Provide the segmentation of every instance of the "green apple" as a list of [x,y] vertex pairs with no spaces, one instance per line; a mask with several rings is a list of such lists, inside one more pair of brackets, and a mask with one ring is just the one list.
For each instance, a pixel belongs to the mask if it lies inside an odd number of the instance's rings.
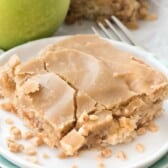
[[63,21],[66,15],[69,6],[70,0],[0,0],[0,48],[4,49],[8,49],[28,41],[35,39],[49,36],[53,34]]

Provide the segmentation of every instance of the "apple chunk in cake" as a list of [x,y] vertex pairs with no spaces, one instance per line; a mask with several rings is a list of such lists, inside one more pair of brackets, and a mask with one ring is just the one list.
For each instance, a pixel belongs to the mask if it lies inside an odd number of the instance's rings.
[[75,154],[84,147],[88,148],[129,142],[135,138],[137,134],[137,130],[145,125],[156,117],[161,113],[163,100],[167,97],[168,91],[168,85],[166,77],[156,70],[130,54],[119,50],[114,47],[106,41],[94,35],[79,35],[70,37],[46,48],[37,57],[33,58],[26,62],[21,62],[18,57],[14,56],[5,65],[1,67],[0,74],[0,92],[4,97],[9,99],[12,104],[17,110],[17,114],[24,120],[27,125],[33,129],[35,133],[42,136],[45,143],[52,147],[56,147],[62,150],[66,155],[70,156]]

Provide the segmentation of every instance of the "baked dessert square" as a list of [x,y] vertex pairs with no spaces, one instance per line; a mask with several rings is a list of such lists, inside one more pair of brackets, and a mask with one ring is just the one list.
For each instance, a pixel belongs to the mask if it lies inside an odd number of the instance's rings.
[[162,73],[146,64],[129,53],[119,50],[107,41],[95,35],[76,35],[49,46],[45,49],[36,57],[22,63],[17,56],[13,56],[5,65],[1,67],[0,74],[0,92],[2,96],[8,99],[11,104],[15,107],[18,116],[22,118],[28,127],[32,128],[34,132],[43,138],[43,141],[51,147],[57,147],[68,156],[74,155],[84,148],[92,148],[131,142],[137,135],[137,131],[161,114],[162,110],[162,104],[168,93],[168,84],[167,79]]

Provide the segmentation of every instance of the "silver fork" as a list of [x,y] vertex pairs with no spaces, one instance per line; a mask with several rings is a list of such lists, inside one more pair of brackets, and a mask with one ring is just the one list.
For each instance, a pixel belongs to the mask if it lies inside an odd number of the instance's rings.
[[[97,24],[101,31],[106,37],[112,39],[116,38],[120,41],[124,42],[129,43],[132,45],[139,47],[145,50],[148,50],[144,48],[146,47],[144,47],[139,45],[137,41],[134,38],[131,33],[123,24],[117,17],[113,16],[111,16],[111,20],[113,21],[115,25],[113,25],[111,21],[107,19],[104,20],[108,27],[107,29],[101,22],[97,22]],[[96,27],[92,26],[92,31],[96,34],[101,35],[102,33],[100,33],[100,32]],[[114,35],[115,37],[112,36]],[[117,25],[117,29],[116,27]]]

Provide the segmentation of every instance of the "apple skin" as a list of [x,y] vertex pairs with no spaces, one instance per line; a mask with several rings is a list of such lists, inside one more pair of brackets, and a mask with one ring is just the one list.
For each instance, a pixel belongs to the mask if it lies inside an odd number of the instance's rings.
[[23,43],[32,40],[44,37],[47,37],[53,34],[64,20],[65,17],[69,6],[70,0],[0,0],[0,48],[1,48],[6,50]]

